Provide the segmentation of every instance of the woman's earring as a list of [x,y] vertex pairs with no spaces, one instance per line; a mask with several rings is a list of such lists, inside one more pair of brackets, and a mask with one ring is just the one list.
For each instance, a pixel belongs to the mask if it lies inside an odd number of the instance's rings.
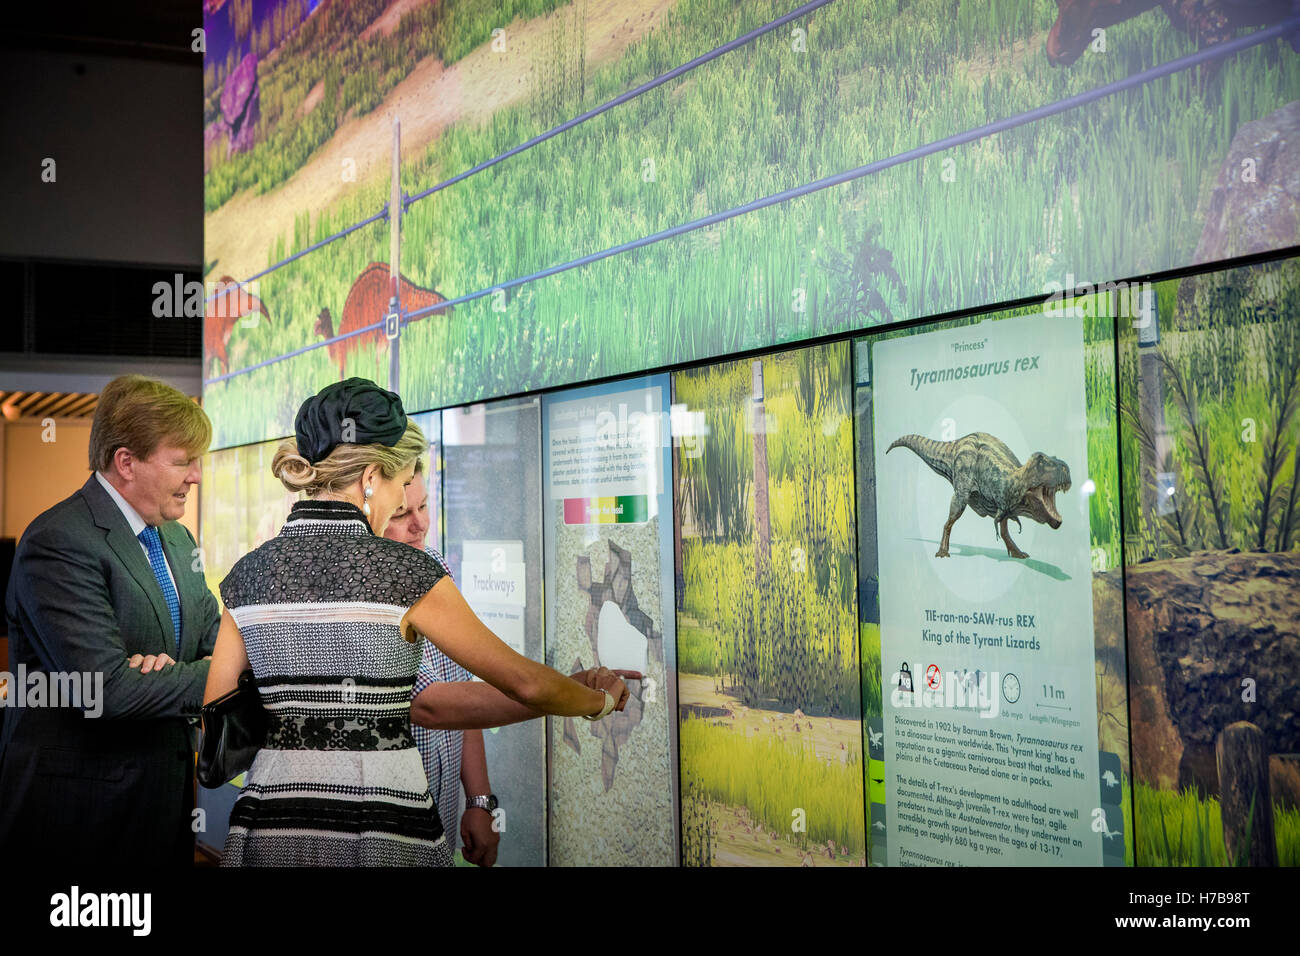
[[365,500],[363,504],[363,513],[368,517],[370,516],[371,512],[369,501],[373,494],[373,488],[368,486],[367,485],[364,492]]

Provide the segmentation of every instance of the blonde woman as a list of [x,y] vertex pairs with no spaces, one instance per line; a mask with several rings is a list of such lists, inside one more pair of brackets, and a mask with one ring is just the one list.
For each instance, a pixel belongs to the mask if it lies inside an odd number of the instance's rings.
[[600,719],[626,704],[628,692],[620,677],[604,670],[588,673],[583,684],[518,654],[494,635],[472,612],[441,564],[424,552],[382,537],[389,519],[400,506],[426,440],[418,426],[408,420],[398,396],[366,380],[353,378],[329,386],[303,404],[296,419],[296,436],[279,447],[271,468],[286,487],[307,496],[295,504],[279,535],[239,560],[220,586],[225,606],[204,697],[206,703],[235,688],[240,674],[251,665],[269,719],[267,741],[257,755],[233,811],[222,865],[451,865],[451,855],[410,726],[410,701],[423,639],[521,705],[542,713]]

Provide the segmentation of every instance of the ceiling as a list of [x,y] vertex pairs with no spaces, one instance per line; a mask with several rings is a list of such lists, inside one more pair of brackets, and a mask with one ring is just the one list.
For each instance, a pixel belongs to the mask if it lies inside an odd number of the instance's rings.
[[93,418],[98,397],[95,393],[0,391],[0,411],[6,420],[56,418]]
[[4,31],[0,31],[0,46],[9,48],[175,61],[193,64],[195,55],[191,49],[192,31],[202,26],[203,4],[198,0],[115,0],[111,2],[80,0],[60,0],[54,3],[21,3],[6,6]]

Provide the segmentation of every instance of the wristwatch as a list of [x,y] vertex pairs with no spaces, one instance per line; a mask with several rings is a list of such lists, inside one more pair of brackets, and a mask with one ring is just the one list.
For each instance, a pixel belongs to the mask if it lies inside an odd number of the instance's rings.
[[489,794],[484,796],[477,796],[467,797],[466,806],[466,810],[476,808],[483,809],[491,814],[495,812],[499,805],[498,798],[493,794]]

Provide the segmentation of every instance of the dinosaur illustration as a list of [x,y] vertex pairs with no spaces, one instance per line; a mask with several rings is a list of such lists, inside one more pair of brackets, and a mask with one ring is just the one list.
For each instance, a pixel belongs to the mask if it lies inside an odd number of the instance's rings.
[[1009,536],[1008,521],[1027,517],[1056,529],[1061,525],[1062,519],[1054,504],[1055,493],[1070,489],[1071,482],[1069,467],[1061,460],[1036,451],[1023,466],[1003,442],[989,434],[978,431],[948,443],[913,434],[900,437],[889,446],[886,453],[899,446],[910,449],[935,472],[948,480],[955,488],[936,557],[948,557],[951,529],[969,505],[981,517],[992,517],[999,535],[1012,558],[1025,558],[1029,556],[1017,547]]
[[[382,320],[388,312],[392,286],[388,263],[371,262],[354,282],[345,301],[342,318],[336,332],[330,311],[327,307],[322,309],[318,316],[315,328],[317,334],[327,339],[366,327]],[[378,352],[387,352],[388,340],[382,327],[327,345],[331,360],[337,365],[342,379],[347,359],[364,343],[374,344]],[[435,290],[417,286],[404,277],[400,277],[400,301],[403,311],[413,311],[446,301],[445,297]],[[445,316],[452,310],[448,309],[434,314]]]
[[1170,23],[1196,40],[1198,48],[1231,39],[1240,28],[1274,24],[1291,15],[1291,0],[1058,0],[1058,16],[1050,30],[1046,43],[1048,60],[1055,66],[1068,66],[1078,59],[1093,40],[1092,31],[1123,22],[1157,6],[1161,7]]
[[222,276],[215,286],[215,294],[205,302],[204,331],[204,350],[209,362],[215,358],[223,374],[229,371],[227,348],[234,326],[244,317],[257,312],[269,319],[269,313],[260,299],[248,291],[230,276]]

